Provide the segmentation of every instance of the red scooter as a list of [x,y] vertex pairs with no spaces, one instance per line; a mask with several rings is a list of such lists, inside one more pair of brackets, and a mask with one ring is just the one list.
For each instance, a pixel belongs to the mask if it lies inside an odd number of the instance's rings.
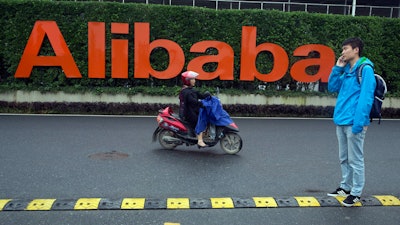
[[[185,144],[188,146],[193,145],[197,145],[197,139],[194,133],[184,121],[180,119],[178,115],[177,116],[169,106],[159,111],[159,115],[157,117],[158,126],[153,134],[153,143],[158,139],[161,146],[165,149],[173,149],[179,145]],[[242,138],[238,135],[239,129],[238,127],[234,122],[226,126],[216,126],[212,124],[208,125],[206,130],[203,134],[203,141],[210,147],[215,146],[219,142],[223,151],[229,154],[237,154],[242,148]]]

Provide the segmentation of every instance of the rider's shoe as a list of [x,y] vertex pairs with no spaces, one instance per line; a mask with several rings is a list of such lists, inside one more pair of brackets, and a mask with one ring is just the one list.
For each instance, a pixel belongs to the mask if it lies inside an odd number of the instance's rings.
[[208,147],[208,145],[203,142],[198,142],[197,145],[199,149],[202,148]]

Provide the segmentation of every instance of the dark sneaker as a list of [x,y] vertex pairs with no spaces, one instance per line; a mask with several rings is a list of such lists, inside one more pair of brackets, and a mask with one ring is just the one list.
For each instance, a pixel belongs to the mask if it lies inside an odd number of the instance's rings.
[[349,196],[350,192],[351,191],[347,191],[341,188],[337,188],[339,189],[335,189],[337,190],[331,193],[326,194],[329,196],[335,197],[338,196],[346,197]]
[[344,206],[349,207],[353,206],[356,203],[360,201],[360,197],[351,195],[349,195],[342,203]]

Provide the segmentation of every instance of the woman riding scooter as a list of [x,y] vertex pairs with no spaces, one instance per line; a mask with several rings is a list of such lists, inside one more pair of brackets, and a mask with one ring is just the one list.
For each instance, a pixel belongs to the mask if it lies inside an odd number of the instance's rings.
[[[183,73],[182,72],[181,77],[183,85],[179,95],[180,103],[179,115],[183,120],[187,122],[191,129],[194,131],[198,120],[199,110],[203,105],[200,100],[208,97],[211,95],[208,93],[202,94],[194,89],[196,78],[199,74],[195,72],[191,71],[187,71]],[[201,132],[197,134],[196,133],[198,141],[198,148],[207,147],[203,140],[203,132]]]

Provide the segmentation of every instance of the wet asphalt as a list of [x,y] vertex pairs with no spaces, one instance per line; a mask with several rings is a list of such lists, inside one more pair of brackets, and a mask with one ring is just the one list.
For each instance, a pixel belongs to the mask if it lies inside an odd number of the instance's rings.
[[[0,199],[18,199],[23,202],[33,199],[64,199],[97,198],[116,200],[127,198],[143,198],[157,200],[177,198],[204,199],[226,197],[237,199],[250,199],[254,197],[267,196],[277,199],[291,199],[295,196],[308,196],[323,198],[337,187],[340,177],[335,127],[331,119],[245,118],[234,118],[244,142],[242,151],[235,155],[226,155],[219,146],[203,149],[193,147],[180,146],[175,150],[163,150],[158,143],[151,143],[152,134],[157,125],[154,117],[81,116],[0,115]],[[216,209],[212,208],[200,209],[172,210],[163,208],[147,210],[77,210],[54,211],[0,211],[0,224],[167,224],[171,222],[182,224],[395,224],[400,218],[400,206],[366,206],[350,208],[338,207],[297,207]],[[366,183],[363,195],[367,198],[376,195],[400,196],[400,135],[400,120],[383,120],[380,126],[374,121],[368,130],[365,145]]]

